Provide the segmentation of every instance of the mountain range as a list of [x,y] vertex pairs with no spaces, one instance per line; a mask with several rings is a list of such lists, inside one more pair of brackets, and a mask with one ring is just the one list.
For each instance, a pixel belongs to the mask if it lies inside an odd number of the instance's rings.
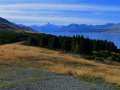
[[28,26],[31,28],[38,31],[38,32],[49,33],[54,33],[55,32],[62,33],[60,32],[65,33],[82,33],[97,32],[114,32],[115,33],[120,32],[120,23],[116,24],[112,23],[108,23],[103,25],[94,25],[80,24],[71,24],[67,26],[59,26],[52,24],[48,23],[48,24],[42,26],[36,25]]
[[44,33],[48,33],[52,34],[57,33],[88,33],[95,32],[99,33],[102,32],[117,33],[119,32],[120,34],[120,23],[117,24],[113,23],[109,23],[101,25],[95,25],[79,24],[72,24],[65,26],[66,25],[60,26],[56,25],[49,23],[48,23],[45,25],[40,26],[38,25],[27,26],[20,24],[16,24],[12,23],[9,21],[5,19],[0,17],[0,30],[14,31],[19,32],[30,32],[34,33],[39,32]]

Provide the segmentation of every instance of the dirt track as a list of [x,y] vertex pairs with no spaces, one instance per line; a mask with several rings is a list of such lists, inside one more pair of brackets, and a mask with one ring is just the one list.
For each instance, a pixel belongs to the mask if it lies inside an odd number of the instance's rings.
[[112,86],[104,83],[102,84],[96,84],[83,81],[73,77],[73,76],[64,75],[60,75],[53,73],[51,73],[47,71],[45,71],[38,69],[28,68],[30,69],[20,68],[10,68],[3,71],[0,71],[0,90],[117,90]]

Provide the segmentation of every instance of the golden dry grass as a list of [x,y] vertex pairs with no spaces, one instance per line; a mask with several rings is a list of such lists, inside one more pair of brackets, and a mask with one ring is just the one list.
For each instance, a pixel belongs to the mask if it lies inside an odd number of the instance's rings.
[[1,45],[0,48],[0,65],[14,65],[19,66],[36,67],[47,67],[47,69],[53,72],[59,73],[62,74],[67,74],[77,76],[85,76],[89,77],[98,78],[102,79],[107,82],[116,84],[120,85],[120,65],[119,67],[120,63],[117,63],[117,65],[110,65],[104,64],[99,62],[86,60],[82,58],[79,56],[74,55],[70,54],[66,54],[59,51],[48,50],[48,49],[43,48],[39,48],[35,47],[27,46],[16,44],[7,44],[5,45]]

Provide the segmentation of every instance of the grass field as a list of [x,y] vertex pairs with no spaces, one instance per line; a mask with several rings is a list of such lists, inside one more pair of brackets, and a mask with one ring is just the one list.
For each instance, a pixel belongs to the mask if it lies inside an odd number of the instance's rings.
[[82,58],[79,56],[72,54],[65,53],[60,51],[56,51],[50,50],[44,48],[40,48],[28,46],[16,44],[7,44],[5,45],[1,45],[0,48],[0,71],[7,69],[7,68],[4,67],[22,67],[37,68],[46,69],[52,72],[54,72],[60,74],[67,74],[72,75],[78,77],[89,77],[102,80],[103,81],[113,84],[120,85],[120,63],[115,63],[112,65],[102,63],[94,61],[87,60]]

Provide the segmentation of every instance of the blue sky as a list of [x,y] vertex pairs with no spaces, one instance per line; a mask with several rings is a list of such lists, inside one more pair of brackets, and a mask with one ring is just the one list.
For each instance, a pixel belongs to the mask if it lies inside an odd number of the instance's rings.
[[71,23],[86,24],[96,24],[115,23],[120,23],[120,0],[0,0],[0,17],[6,18],[7,19],[11,21],[19,24],[32,25],[34,24],[41,25],[48,23],[48,22],[59,25],[67,25]]

